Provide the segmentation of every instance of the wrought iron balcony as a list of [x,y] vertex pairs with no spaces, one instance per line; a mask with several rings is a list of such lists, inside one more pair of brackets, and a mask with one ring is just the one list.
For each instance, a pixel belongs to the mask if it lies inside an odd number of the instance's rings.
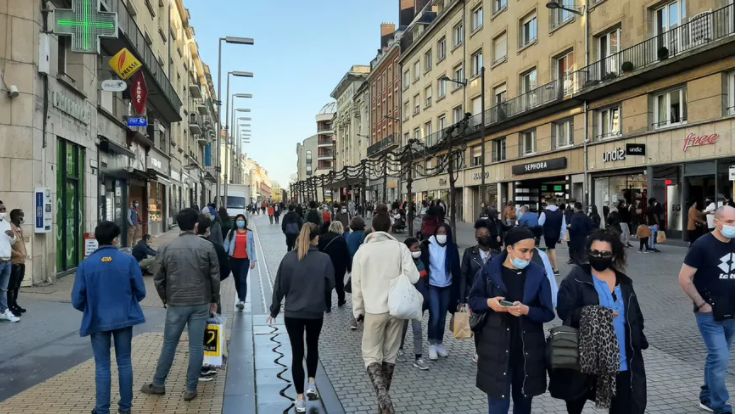
[[203,130],[200,117],[195,114],[196,113],[191,113],[189,116],[188,123],[190,132],[194,135],[201,135],[203,131]]
[[395,141],[395,136],[392,134],[375,143],[369,146],[367,150],[367,156],[369,157],[376,156],[380,154],[385,151],[387,151],[394,148],[398,145]]

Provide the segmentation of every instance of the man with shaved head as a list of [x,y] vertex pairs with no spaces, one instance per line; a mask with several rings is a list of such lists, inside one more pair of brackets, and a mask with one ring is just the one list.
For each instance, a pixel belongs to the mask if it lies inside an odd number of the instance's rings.
[[693,302],[696,321],[707,349],[704,380],[705,384],[701,387],[700,400],[700,408],[718,414],[732,413],[726,381],[727,370],[730,365],[730,356],[733,350],[734,332],[734,259],[735,237],[734,208],[725,204],[715,211],[715,229],[694,242],[685,259],[679,275],[680,286]]

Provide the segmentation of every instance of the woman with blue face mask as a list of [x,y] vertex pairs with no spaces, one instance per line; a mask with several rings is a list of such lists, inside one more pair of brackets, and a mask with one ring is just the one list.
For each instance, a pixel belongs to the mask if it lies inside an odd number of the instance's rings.
[[507,414],[510,406],[510,396],[514,400],[514,414],[531,414],[532,397],[546,392],[545,340],[543,324],[554,318],[550,284],[546,276],[544,268],[531,262],[535,246],[534,234],[526,227],[515,227],[508,231],[505,238],[506,250],[493,258],[481,269],[470,292],[468,301],[473,314],[480,314],[479,323],[473,326],[478,356],[477,386],[488,395],[489,414]]
[[238,298],[237,309],[241,311],[244,307],[247,291],[247,278],[249,269],[254,269],[256,262],[255,246],[253,233],[247,229],[247,218],[242,214],[238,214],[233,223],[233,227],[228,233],[225,239],[225,247],[228,253],[231,267],[234,278]]

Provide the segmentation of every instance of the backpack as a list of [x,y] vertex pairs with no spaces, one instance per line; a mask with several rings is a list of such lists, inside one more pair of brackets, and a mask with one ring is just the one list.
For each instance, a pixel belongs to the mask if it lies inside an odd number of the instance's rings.
[[298,235],[300,231],[299,226],[297,222],[292,221],[285,224],[285,234],[290,235]]

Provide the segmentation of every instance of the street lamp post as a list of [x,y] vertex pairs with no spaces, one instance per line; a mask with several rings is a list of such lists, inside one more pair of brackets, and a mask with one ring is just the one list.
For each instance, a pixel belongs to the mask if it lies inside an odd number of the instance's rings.
[[[226,165],[224,189],[225,195],[223,203],[224,207],[227,208],[227,189],[229,181],[231,177],[231,173],[229,169],[230,159],[232,155],[228,149],[228,145],[232,138],[229,131],[230,119],[230,76],[241,77],[253,77],[253,72],[237,71],[232,71],[227,73],[227,89],[226,102],[225,125],[226,139],[225,152],[227,156]],[[219,152],[219,146],[218,148],[218,154]]]
[[221,183],[220,165],[221,161],[220,157],[221,135],[222,131],[221,108],[222,103],[221,98],[221,81],[222,73],[221,69],[222,43],[225,42],[231,44],[254,45],[254,40],[251,38],[228,36],[218,38],[218,80],[217,99],[216,103],[217,107],[217,125],[216,148],[216,202],[220,202],[221,191],[220,187]]

